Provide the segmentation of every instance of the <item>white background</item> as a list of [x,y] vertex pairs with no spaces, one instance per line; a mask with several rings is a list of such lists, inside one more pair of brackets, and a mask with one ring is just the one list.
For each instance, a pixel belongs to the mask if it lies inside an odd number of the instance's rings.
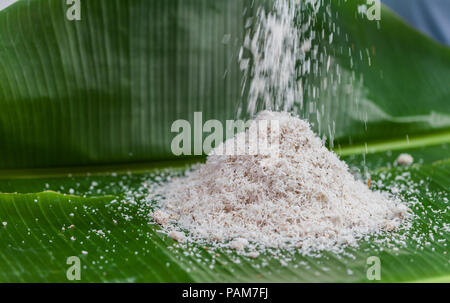
[[17,1],[19,0],[0,0],[0,10],[1,10],[12,4]]

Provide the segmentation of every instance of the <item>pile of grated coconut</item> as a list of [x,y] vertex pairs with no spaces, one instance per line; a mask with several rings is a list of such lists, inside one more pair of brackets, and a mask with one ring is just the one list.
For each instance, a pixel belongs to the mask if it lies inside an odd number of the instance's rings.
[[[363,236],[397,229],[404,219],[408,217],[409,209],[406,205],[398,201],[392,200],[382,193],[371,191],[366,184],[354,178],[347,165],[325,147],[322,141],[311,131],[309,123],[287,113],[263,111],[257,116],[252,125],[260,121],[279,120],[279,132],[267,132],[270,142],[279,141],[279,154],[260,152],[256,155],[216,155],[220,146],[209,155],[207,162],[185,176],[173,180],[160,188],[162,198],[157,209],[152,214],[155,221],[164,227],[171,237],[179,241],[185,241],[185,230],[189,239],[193,241],[201,240],[209,243],[241,250],[248,246],[255,248],[298,248],[305,251],[333,250],[344,245],[356,245],[356,241]],[[224,142],[224,146],[232,144],[242,133]],[[257,128],[251,127],[244,134],[250,138]]]

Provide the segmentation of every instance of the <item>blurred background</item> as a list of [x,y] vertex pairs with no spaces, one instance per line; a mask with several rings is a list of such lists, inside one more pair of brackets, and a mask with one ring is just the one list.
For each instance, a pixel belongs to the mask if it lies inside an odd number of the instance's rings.
[[19,0],[0,0],[0,10],[1,10],[12,4],[17,1]]
[[[382,2],[392,9],[411,25],[444,44],[450,45],[450,0],[382,0]],[[10,5],[20,0],[0,0],[0,10]]]
[[[174,157],[170,150],[172,122],[179,119],[191,120],[193,111],[202,111],[204,121],[211,119],[223,120],[236,118],[237,107],[247,100],[242,89],[242,73],[236,57],[240,50],[245,24],[254,12],[246,9],[253,0],[119,0],[95,1],[81,0],[83,21],[69,22],[66,18],[67,0],[0,0],[0,9],[17,2],[1,12],[0,25],[0,101],[2,108],[0,112],[0,168],[55,167],[168,160]],[[330,46],[326,73],[314,72],[304,77],[304,105],[297,113],[311,122],[319,135],[327,139],[331,148],[384,139],[386,134],[398,138],[443,130],[450,126],[449,91],[450,49],[441,46],[449,43],[450,0],[381,0],[396,11],[395,16],[386,10],[380,26],[362,16],[356,26],[354,19],[358,4],[367,4],[369,0],[352,0],[338,10],[346,15],[335,21],[352,40],[352,57],[339,51],[348,47],[346,38],[337,34],[329,36],[333,43],[328,43],[328,39],[317,39]],[[413,30],[407,23],[432,36],[437,43]],[[318,95],[315,88],[326,87]]]
[[450,45],[450,0],[382,0],[386,5],[392,9],[410,24],[416,28],[434,38],[443,44]]

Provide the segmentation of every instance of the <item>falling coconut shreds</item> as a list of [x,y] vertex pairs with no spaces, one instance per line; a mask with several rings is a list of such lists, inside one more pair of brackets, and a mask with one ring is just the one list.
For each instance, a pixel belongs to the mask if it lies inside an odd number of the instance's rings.
[[396,161],[397,164],[403,166],[409,166],[413,163],[414,159],[413,158],[410,154],[409,154],[404,153],[400,154]]
[[[221,246],[226,246],[240,251],[250,247],[287,249],[296,248],[305,251],[335,250],[344,245],[355,245],[358,239],[366,235],[397,229],[408,215],[409,209],[406,205],[398,201],[390,199],[382,193],[371,191],[366,184],[354,178],[347,165],[325,147],[322,141],[311,131],[309,123],[287,113],[282,113],[265,111],[259,114],[253,123],[265,120],[279,120],[279,131],[275,136],[271,133],[271,142],[279,141],[279,153],[270,153],[270,145],[256,155],[232,155],[218,156],[216,150],[212,152],[205,163],[183,177],[175,179],[158,189],[163,198],[159,202],[159,210],[155,210],[152,217],[168,231],[185,229],[191,241],[204,241]],[[250,138],[255,135],[255,128],[250,127],[245,133]],[[230,145],[239,135],[224,142],[225,146]],[[168,217],[177,219],[169,221]]]

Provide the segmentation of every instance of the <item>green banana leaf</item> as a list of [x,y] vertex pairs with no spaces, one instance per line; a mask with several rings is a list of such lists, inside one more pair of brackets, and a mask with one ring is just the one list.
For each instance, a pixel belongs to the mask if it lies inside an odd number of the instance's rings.
[[[159,226],[149,223],[149,213],[153,205],[147,198],[152,196],[142,184],[184,172],[186,163],[166,165],[167,169],[150,169],[145,173],[123,173],[94,176],[54,176],[25,179],[21,177],[0,179],[0,190],[8,193],[0,194],[0,268],[0,282],[67,282],[66,273],[70,266],[65,263],[71,255],[81,258],[81,282],[319,282],[370,282],[366,276],[368,268],[367,259],[373,255],[381,259],[381,282],[448,282],[450,278],[448,251],[450,216],[448,212],[450,193],[450,161],[427,164],[420,164],[409,169],[399,168],[371,169],[373,183],[383,178],[383,185],[377,188],[388,191],[400,186],[408,200],[418,199],[420,203],[413,211],[421,217],[414,221],[411,230],[402,232],[397,236],[405,245],[391,245],[382,241],[385,235],[360,241],[359,248],[347,248],[343,254],[326,253],[311,257],[283,252],[273,255],[269,252],[254,260],[222,250],[213,250],[201,245],[191,244],[186,248],[159,232]],[[417,158],[427,158],[427,149],[409,150]],[[354,161],[356,167],[363,169],[356,156],[348,162]],[[383,154],[372,154],[376,159],[389,157]],[[416,191],[410,191],[411,184],[415,184]],[[409,177],[396,180],[406,173]]]
[[[192,120],[194,111],[203,111],[203,119],[235,119],[237,107],[246,102],[241,93],[241,72],[236,58],[245,33],[247,19],[256,13],[249,0],[187,0],[183,1],[99,0],[82,1],[81,21],[67,21],[67,6],[63,0],[23,0],[0,12],[0,215],[0,282],[67,282],[67,257],[78,256],[81,260],[81,282],[367,282],[368,256],[378,256],[382,263],[381,282],[450,282],[448,249],[449,233],[450,164],[449,160],[450,120],[450,50],[415,31],[384,7],[381,22],[370,22],[358,13],[358,6],[366,1],[330,1],[332,14],[318,13],[315,25],[330,34],[327,24],[332,20],[340,29],[331,46],[326,46],[332,56],[332,68],[340,67],[343,84],[315,98],[306,93],[307,102],[325,110],[320,120],[305,107],[298,113],[314,122],[317,133],[327,134],[326,125],[335,122],[335,149],[354,169],[371,176],[375,188],[392,192],[399,189],[404,199],[420,201],[414,211],[418,216],[411,229],[396,235],[403,245],[390,245],[386,236],[361,240],[359,248],[347,248],[344,254],[326,253],[313,257],[281,252],[282,256],[268,253],[254,260],[225,251],[192,244],[186,249],[166,237],[150,220],[148,214],[154,205],[145,183],[159,182],[169,175],[179,175],[197,159],[175,159],[170,150],[172,122],[178,119]],[[393,167],[394,159],[404,150],[415,156],[416,164],[409,168]],[[348,47],[356,54],[370,52],[361,61],[349,62]],[[321,80],[312,75],[304,81],[312,85]]]

